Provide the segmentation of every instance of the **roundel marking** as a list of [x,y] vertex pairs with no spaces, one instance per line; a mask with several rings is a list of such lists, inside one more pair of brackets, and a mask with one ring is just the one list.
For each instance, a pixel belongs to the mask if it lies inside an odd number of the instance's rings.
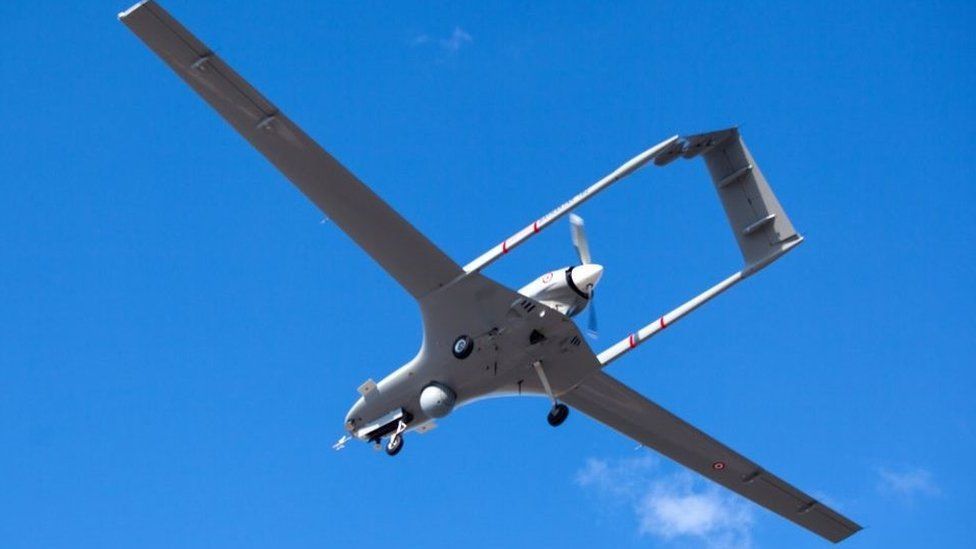
[[551,281],[553,277],[553,272],[550,272],[543,275],[542,280],[543,283],[547,283]]
[[720,461],[717,461],[712,464],[712,468],[717,471],[719,471],[724,470],[726,466],[724,462]]

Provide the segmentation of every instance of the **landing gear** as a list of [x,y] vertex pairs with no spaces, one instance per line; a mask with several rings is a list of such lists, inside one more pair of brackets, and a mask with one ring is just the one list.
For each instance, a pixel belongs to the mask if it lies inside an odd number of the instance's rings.
[[553,393],[547,377],[542,367],[542,362],[538,360],[532,364],[546,393],[554,405],[546,417],[548,422],[552,427],[557,427],[565,421],[569,414],[569,408],[564,404],[558,402]]
[[553,427],[558,427],[566,420],[569,414],[569,408],[564,404],[558,402],[550,411],[547,416],[548,423]]
[[391,437],[385,446],[385,452],[390,456],[394,456],[398,454],[403,448],[403,436],[391,436]]
[[406,421],[400,420],[395,431],[391,435],[385,447],[386,452],[390,457],[397,455],[402,449],[404,441],[402,434],[406,430],[407,426]]

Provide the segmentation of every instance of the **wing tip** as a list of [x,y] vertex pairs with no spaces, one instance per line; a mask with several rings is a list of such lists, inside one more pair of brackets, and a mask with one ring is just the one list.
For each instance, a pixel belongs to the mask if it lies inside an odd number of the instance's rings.
[[117,14],[117,18],[122,21],[134,12],[140,8],[152,0],[141,0],[123,11]]
[[846,540],[863,529],[860,525],[854,524],[853,528],[851,528],[846,532],[840,536],[832,538],[828,538],[829,541],[834,544],[837,544]]

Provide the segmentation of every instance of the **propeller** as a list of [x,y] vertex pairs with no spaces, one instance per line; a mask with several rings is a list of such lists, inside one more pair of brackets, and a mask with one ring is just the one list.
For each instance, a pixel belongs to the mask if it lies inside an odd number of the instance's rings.
[[582,264],[589,264],[592,262],[588,243],[584,228],[584,222],[582,218],[575,214],[570,214],[571,232],[572,240],[573,244],[576,249]]
[[[582,265],[592,265],[592,260],[587,237],[585,232],[583,219],[579,216],[575,214],[570,214],[569,218],[571,226],[571,235],[573,244],[576,250]],[[598,325],[594,297],[595,299],[595,291],[594,286],[600,275],[598,273],[594,282],[586,286],[586,290],[589,297],[587,306],[589,310],[588,316],[587,329],[588,334],[593,338],[598,337]],[[599,269],[599,273],[602,273],[602,266],[593,265]]]
[[590,295],[590,300],[588,304],[588,320],[587,329],[588,335],[594,339],[598,338],[598,326],[596,309],[594,300],[595,294],[592,288],[589,293]]

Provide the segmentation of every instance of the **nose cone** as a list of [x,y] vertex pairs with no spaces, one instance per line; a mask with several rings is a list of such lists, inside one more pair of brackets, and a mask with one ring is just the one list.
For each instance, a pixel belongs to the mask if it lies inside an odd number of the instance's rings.
[[362,411],[365,405],[365,401],[363,397],[360,397],[349,410],[345,418],[345,427],[347,431],[353,431],[363,420],[362,415]]
[[602,277],[603,269],[602,265],[592,264],[585,264],[574,267],[571,273],[573,283],[580,289],[589,294]]

